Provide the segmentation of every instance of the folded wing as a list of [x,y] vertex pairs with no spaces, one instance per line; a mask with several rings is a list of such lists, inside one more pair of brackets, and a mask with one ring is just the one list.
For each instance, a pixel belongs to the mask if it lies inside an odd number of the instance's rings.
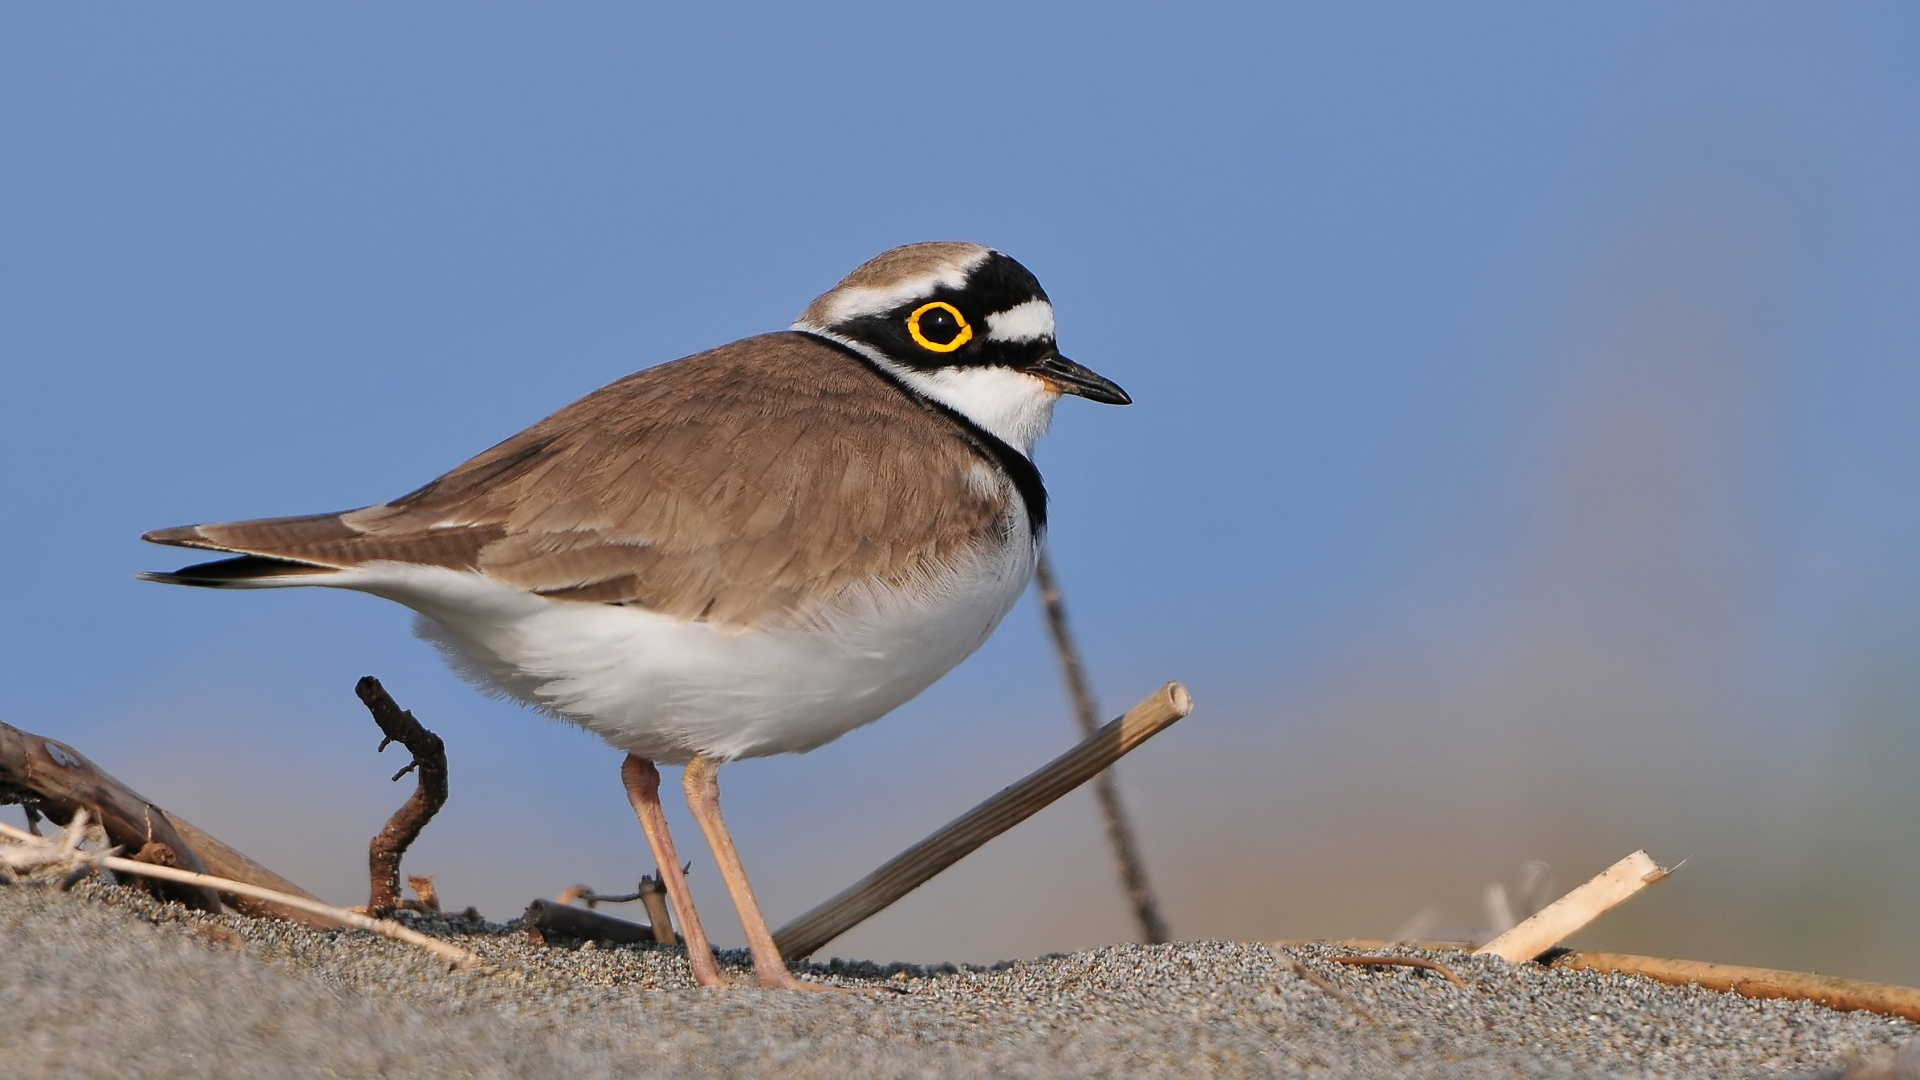
[[785,333],[753,338],[632,375],[583,398],[408,495],[385,504],[339,513],[190,526],[148,533],[148,541],[237,555],[147,578],[173,584],[231,588],[321,584],[339,573],[386,561],[473,571],[526,591],[564,600],[638,605],[677,617],[744,627],[795,614],[871,579],[899,583],[953,566],[986,543],[1005,539],[1014,522],[1005,485],[980,479],[997,475],[960,427],[838,350],[804,335]]

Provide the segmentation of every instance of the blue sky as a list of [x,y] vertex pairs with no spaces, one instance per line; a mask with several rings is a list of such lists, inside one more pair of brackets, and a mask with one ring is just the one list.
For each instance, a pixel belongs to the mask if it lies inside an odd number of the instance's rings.
[[[1892,873],[1872,895],[1912,903],[1915,807],[1891,778],[1920,763],[1920,498],[1920,303],[1920,15],[1898,4],[750,7],[332,5],[300,11],[235,5],[7,7],[0,22],[0,412],[1,559],[12,569],[0,629],[0,719],[68,739],[159,801],[333,897],[355,898],[365,838],[399,799],[350,685],[374,672],[453,747],[453,801],[408,864],[443,874],[442,893],[500,915],[587,877],[610,889],[645,870],[607,748],[466,689],[409,633],[407,613],[362,596],[202,594],[138,584],[132,574],[179,562],[137,535],[177,523],[348,508],[393,497],[619,374],[788,323],[808,300],[883,247],[935,237],[989,242],[1030,265],[1056,300],[1064,350],[1132,391],[1128,410],[1067,402],[1037,456],[1055,497],[1053,546],[1101,697],[1115,710],[1169,677],[1189,682],[1202,709],[1122,769],[1176,932],[1237,937],[1386,932],[1426,905],[1472,925],[1482,885],[1542,857],[1571,879],[1661,839],[1697,863],[1623,936],[1920,979],[1920,937],[1889,954],[1864,947],[1893,917],[1820,892],[1834,874]],[[775,921],[797,912],[1067,744],[1072,728],[1030,604],[971,663],[891,718],[818,753],[729,769],[729,812]],[[1071,799],[835,947],[881,958],[1018,955],[1127,935],[1089,803]],[[1782,900],[1736,934],[1705,911],[1754,891]],[[1833,869],[1831,836],[1805,822],[1887,839]],[[1022,916],[978,917],[1015,888]],[[1488,786],[1488,760],[1527,783]]]

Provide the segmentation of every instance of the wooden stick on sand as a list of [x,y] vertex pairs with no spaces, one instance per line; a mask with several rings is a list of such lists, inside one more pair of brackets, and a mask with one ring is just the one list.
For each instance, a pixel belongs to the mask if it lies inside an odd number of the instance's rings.
[[1180,683],[1170,682],[1060,757],[962,815],[845,890],[780,929],[773,935],[783,957],[792,960],[807,956],[902,897],[981,846],[1095,776],[1138,745],[1192,711],[1192,698]]
[[1696,984],[1708,989],[1738,994],[1749,998],[1809,1000],[1839,1011],[1863,1010],[1920,1021],[1920,989],[1807,973],[1613,953],[1571,952],[1552,960],[1552,966],[1595,971],[1636,974],[1674,985]]
[[[319,903],[316,897],[184,820],[154,804],[65,744],[0,723],[0,784],[29,793],[44,811],[54,812],[56,823],[83,809],[101,823],[111,843],[136,852],[154,839],[173,847],[179,867],[191,871],[203,869],[220,878],[240,882]],[[337,927],[344,923],[322,914],[229,891],[222,899],[241,913],[256,917],[279,917],[317,928]],[[181,841],[177,846],[169,835]]]

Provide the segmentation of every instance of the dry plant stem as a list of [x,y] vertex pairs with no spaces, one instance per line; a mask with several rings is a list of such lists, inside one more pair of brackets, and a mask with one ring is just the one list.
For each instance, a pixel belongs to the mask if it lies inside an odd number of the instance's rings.
[[1674,985],[1696,984],[1705,988],[1760,999],[1787,999],[1811,1001],[1841,1011],[1866,1011],[1920,1021],[1920,989],[1806,973],[1613,953],[1571,952],[1552,961],[1552,966],[1604,972],[1636,974]]
[[622,777],[628,796],[656,862],[658,870],[684,937],[693,978],[699,986],[718,987],[729,985],[721,974],[692,902],[658,797],[659,774],[652,762],[631,754],[623,762]]
[[371,842],[369,851],[370,885],[368,911],[376,916],[391,913],[400,903],[399,867],[404,853],[447,800],[448,774],[443,741],[394,702],[377,679],[369,675],[359,680],[354,689],[384,734],[379,749],[383,751],[389,743],[400,742],[412,755],[412,763],[394,775],[394,780],[417,768],[416,790]]
[[704,756],[696,756],[685,766],[683,784],[689,807],[700,826],[714,855],[743,928],[754,964],[756,984],[765,988],[808,990],[831,989],[801,981],[788,970],[764,918],[720,810],[717,779],[718,761]]
[[[81,853],[82,860],[110,870],[189,885],[218,892],[235,894],[325,916],[335,924],[369,931],[378,935],[420,947],[454,963],[472,967],[485,966],[473,953],[387,920],[373,918],[304,897],[278,892],[242,882],[165,866],[154,865],[111,855],[97,856]],[[0,834],[15,839],[51,843],[1,823]]]
[[571,904],[577,901],[584,901],[590,909],[601,903],[624,903],[640,900],[643,894],[638,889],[630,894],[600,894],[588,886],[580,885],[565,890],[557,897],[558,903]]
[[[1539,958],[1551,966],[1640,975],[1674,985],[1698,984],[1704,988],[1756,998],[1774,998],[1811,1001],[1840,1011],[1868,1011],[1920,1021],[1920,989],[1797,972],[1625,954],[1569,951]],[[1433,951],[1470,951],[1470,943],[1431,941],[1408,943],[1371,939],[1344,939],[1330,944],[1367,949],[1409,944]],[[1282,946],[1329,944],[1308,939],[1267,943]]]
[[[1170,941],[1170,933],[1147,880],[1137,841],[1121,803],[1115,774],[1107,769],[1094,777],[1093,784],[1123,887],[1145,943],[1158,944]],[[1076,644],[1070,632],[1063,601],[1046,549],[1040,550],[1035,574],[1046,619],[1083,739],[1093,735],[1098,725],[1098,711]]]
[[[0,784],[32,792],[39,799],[37,809],[59,823],[83,809],[101,825],[113,845],[132,851],[148,850],[150,844],[162,845],[172,852],[176,865],[188,871],[204,872],[207,868],[193,847],[183,838],[168,814],[65,744],[0,723]],[[221,910],[218,895],[202,887],[166,889],[166,895],[196,909],[217,913]]]
[[1463,941],[1418,940],[1410,941],[1387,939],[1355,939],[1330,940],[1320,939],[1288,939],[1265,942],[1265,944],[1287,948],[1332,944],[1354,949],[1375,950],[1409,946],[1435,952],[1470,952],[1476,947],[1474,943]]
[[928,881],[938,873],[1079,786],[1149,738],[1191,712],[1192,698],[1180,683],[1170,682],[1066,753],[957,818],[846,889],[775,932],[774,939],[783,958],[791,960],[807,956]]
[[1343,1004],[1368,1023],[1378,1027],[1378,1020],[1344,992],[1294,959],[1274,950],[1275,956],[1288,964],[1295,974]]
[[1355,966],[1401,966],[1433,971],[1442,975],[1457,987],[1467,988],[1467,983],[1459,976],[1448,968],[1436,962],[1419,958],[1378,955],[1340,956],[1326,958],[1329,962]]
[[1649,885],[1663,879],[1670,872],[1658,865],[1643,851],[1636,851],[1475,951],[1475,955],[1494,955],[1513,963],[1529,961],[1555,946]]

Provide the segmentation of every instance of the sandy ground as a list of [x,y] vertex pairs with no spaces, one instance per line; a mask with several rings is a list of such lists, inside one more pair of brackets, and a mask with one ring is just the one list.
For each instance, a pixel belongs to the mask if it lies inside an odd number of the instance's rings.
[[[198,915],[124,887],[88,882],[63,895],[35,882],[0,883],[0,1074],[10,1077],[596,1077],[741,1075],[918,1077],[923,1076],[1788,1077],[1909,1076],[1885,1058],[1906,1041],[1920,1066],[1920,1024],[1799,1003],[1763,1002],[1639,979],[1433,954],[1468,982],[1464,990],[1429,972],[1335,966],[1328,945],[1285,950],[1224,941],[1110,948],[983,967],[919,967],[835,961],[808,968],[810,976],[864,992],[820,994],[692,988],[677,949],[536,946],[513,926],[413,916],[415,926],[478,950],[498,966],[492,974],[453,972],[416,949],[355,932],[313,932],[273,922]],[[725,965],[744,972],[744,956],[725,954]],[[1296,972],[1296,961],[1338,994]]]

